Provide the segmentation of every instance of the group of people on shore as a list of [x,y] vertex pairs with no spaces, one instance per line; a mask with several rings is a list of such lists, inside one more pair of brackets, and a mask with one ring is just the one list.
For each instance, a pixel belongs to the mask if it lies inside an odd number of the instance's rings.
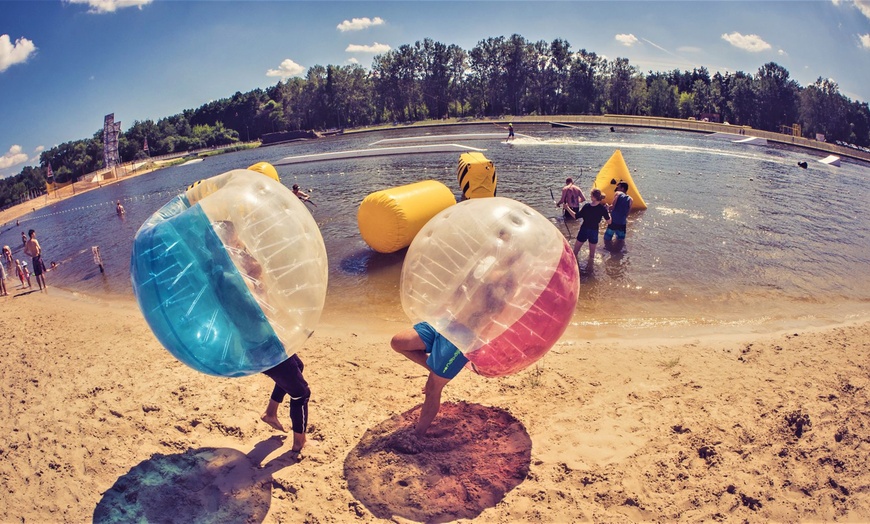
[[574,184],[573,178],[568,177],[562,191],[560,200],[554,204],[562,209],[565,220],[581,220],[580,226],[574,243],[573,252],[577,258],[584,243],[589,242],[589,252],[586,269],[591,271],[599,238],[600,223],[604,221],[607,227],[604,236],[605,248],[612,252],[619,252],[623,249],[627,227],[627,218],[632,206],[632,198],[627,194],[629,187],[627,182],[621,181],[616,184],[614,197],[611,204],[606,204],[604,196],[600,189],[592,189],[588,202],[581,188]]
[[[26,236],[22,230],[23,253],[31,258],[31,265],[19,259],[13,260],[12,252],[8,245],[2,247],[2,263],[0,263],[0,296],[8,295],[6,280],[8,276],[6,268],[14,265],[15,271],[21,283],[22,288],[32,288],[31,276],[35,277],[40,290],[47,288],[44,274],[47,270],[42,259],[42,249],[37,239],[35,230],[31,229]],[[30,269],[32,266],[32,274]]]

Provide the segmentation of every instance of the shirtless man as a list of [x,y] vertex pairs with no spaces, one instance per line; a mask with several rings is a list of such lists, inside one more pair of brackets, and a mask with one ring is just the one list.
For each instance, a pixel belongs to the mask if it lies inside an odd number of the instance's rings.
[[569,177],[566,180],[566,184],[562,189],[561,199],[556,203],[556,207],[561,207],[564,211],[564,218],[576,219],[580,209],[580,204],[587,201],[580,187],[574,185],[573,178]]
[[35,235],[35,230],[31,229],[28,231],[29,239],[24,246],[24,253],[31,257],[33,271],[40,289],[41,290],[47,287],[45,281],[44,273],[45,269],[44,263],[42,262],[41,249]]

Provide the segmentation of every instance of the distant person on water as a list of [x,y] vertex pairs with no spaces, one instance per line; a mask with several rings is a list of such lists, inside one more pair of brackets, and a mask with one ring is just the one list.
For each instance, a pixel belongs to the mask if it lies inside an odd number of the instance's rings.
[[4,245],[2,249],[2,253],[3,255],[4,261],[8,263],[12,263],[14,261],[13,260],[10,247],[8,245]]
[[309,203],[315,205],[310,199],[309,195],[300,189],[298,184],[293,184],[292,191],[299,199],[305,203]]
[[514,129],[512,123],[509,123],[508,126],[508,132],[509,132],[507,140],[511,140],[515,138]]
[[116,212],[118,216],[121,216],[125,214],[125,210],[120,201],[121,200],[118,200],[116,206]]
[[[632,206],[633,202],[632,198],[626,194],[629,188],[628,183],[624,181],[620,181],[616,186],[616,192],[612,204],[608,206],[611,216],[611,220],[605,232],[604,238],[606,250],[616,252],[621,251],[624,245],[627,227],[627,218]],[[612,240],[615,234],[617,240]]]
[[586,201],[585,196],[580,188],[573,183],[573,178],[569,177],[565,181],[566,185],[562,188],[561,199],[556,203],[556,207],[564,208],[563,214],[566,219],[576,219],[580,210],[580,204]]
[[611,218],[606,206],[603,202],[605,198],[599,189],[593,189],[591,193],[591,200],[583,206],[577,216],[582,220],[576,239],[573,250],[576,258],[582,246],[588,239],[589,243],[589,253],[586,269],[591,271],[599,236],[599,226],[603,219],[609,226]]
[[23,247],[27,243],[28,239],[24,231],[22,231],[21,234],[22,243]]
[[35,230],[31,229],[28,231],[29,238],[24,247],[24,253],[31,257],[33,272],[36,278],[40,290],[43,290],[46,286],[44,274],[45,270],[45,266],[42,260],[41,246],[36,238],[36,234]]

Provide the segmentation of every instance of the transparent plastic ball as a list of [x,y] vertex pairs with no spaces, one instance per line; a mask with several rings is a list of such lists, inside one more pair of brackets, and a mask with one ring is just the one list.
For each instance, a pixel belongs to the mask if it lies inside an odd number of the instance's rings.
[[524,369],[542,357],[561,336],[573,316],[579,292],[579,274],[576,260],[567,241],[551,222],[529,206],[511,199],[495,197],[468,200],[446,209],[431,219],[415,238],[408,250],[401,274],[401,301],[406,314],[415,322],[425,321],[460,349],[479,374],[486,376],[505,376]]
[[280,363],[296,352],[311,335],[319,319],[325,299],[328,275],[327,255],[321,234],[312,216],[291,190],[271,178],[250,170],[235,170],[202,181],[167,203],[144,223],[135,236],[131,262],[133,289],[142,312],[159,341],[178,359],[193,368],[212,375],[234,377],[262,372]]

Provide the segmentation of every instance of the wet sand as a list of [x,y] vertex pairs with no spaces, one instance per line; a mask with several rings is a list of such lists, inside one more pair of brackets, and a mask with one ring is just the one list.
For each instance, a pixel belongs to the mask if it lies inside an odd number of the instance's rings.
[[[4,332],[0,437],[0,522],[166,521],[307,522],[447,521],[472,518],[479,522],[774,521],[869,521],[870,513],[870,322],[764,335],[709,335],[690,339],[594,340],[563,339],[536,367],[504,379],[484,379],[465,370],[445,390],[445,405],[426,439],[414,440],[408,433],[422,399],[423,370],[390,351],[387,341],[403,324],[327,314],[301,353],[311,391],[309,444],[298,461],[284,437],[259,420],[272,386],[264,375],[226,380],[201,374],[178,362],[158,344],[133,301],[112,302],[55,290],[28,292],[11,285],[12,296],[0,298],[0,329]],[[281,419],[289,426],[285,404]]]

